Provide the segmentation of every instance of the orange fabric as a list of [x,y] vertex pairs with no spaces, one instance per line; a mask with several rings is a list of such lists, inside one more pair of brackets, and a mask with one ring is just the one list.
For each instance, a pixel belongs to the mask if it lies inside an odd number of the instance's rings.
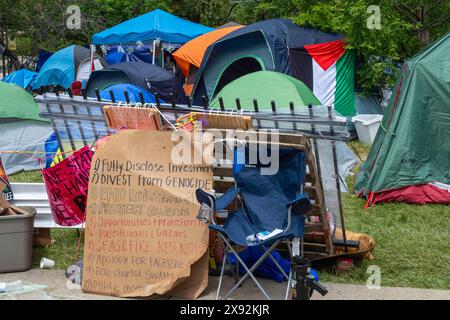
[[185,92],[187,96],[190,96],[193,90],[193,86],[194,86],[193,84],[189,84],[185,83],[183,87]]
[[173,55],[180,69],[187,78],[189,76],[190,66],[193,65],[197,67],[200,67],[202,60],[207,48],[213,43],[228,34],[234,31],[243,27],[244,26],[234,26],[221,29],[217,29],[196,38],[188,42],[178,49]]

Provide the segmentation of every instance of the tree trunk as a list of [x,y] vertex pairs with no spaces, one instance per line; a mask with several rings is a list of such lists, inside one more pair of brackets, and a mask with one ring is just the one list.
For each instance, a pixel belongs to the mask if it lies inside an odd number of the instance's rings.
[[419,32],[418,35],[420,42],[423,47],[427,46],[431,41],[431,37],[430,32],[429,30],[423,30]]
[[4,56],[9,58],[10,62],[14,65],[15,69],[18,70],[22,68],[22,64],[20,63],[19,59],[13,52],[9,50],[3,40],[4,39],[0,39],[0,43],[5,49],[4,53],[3,54]]

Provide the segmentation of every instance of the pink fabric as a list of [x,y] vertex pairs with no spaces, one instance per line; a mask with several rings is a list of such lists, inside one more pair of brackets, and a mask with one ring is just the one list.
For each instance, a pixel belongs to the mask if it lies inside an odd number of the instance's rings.
[[75,152],[69,157],[50,168],[41,171],[42,173],[47,191],[52,212],[55,221],[58,225],[65,226],[74,226],[85,222],[85,213],[89,180],[89,174],[93,153],[88,146],[87,146]]
[[433,203],[446,204],[450,204],[450,193],[448,190],[442,189],[430,184],[425,184],[423,185],[410,186],[393,190],[386,191],[374,194],[371,203],[372,206],[377,203],[384,202],[404,202],[414,204],[426,204]]

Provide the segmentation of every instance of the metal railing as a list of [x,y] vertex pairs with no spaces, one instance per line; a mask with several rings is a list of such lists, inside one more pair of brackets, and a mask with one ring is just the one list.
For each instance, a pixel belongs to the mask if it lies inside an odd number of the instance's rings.
[[[255,129],[276,129],[282,132],[297,132],[309,137],[312,141],[319,175],[324,192],[327,207],[333,212],[336,225],[345,230],[342,204],[341,199],[341,181],[338,166],[338,152],[336,146],[336,141],[347,141],[353,138],[347,129],[347,121],[336,116],[332,107],[326,106],[296,106],[291,102],[288,107],[278,107],[275,101],[271,101],[271,106],[260,106],[257,99],[253,99],[253,106],[251,110],[243,109],[240,99],[236,99],[235,106],[225,106],[223,100],[219,98],[219,106],[216,110],[209,108],[207,97],[203,97],[201,106],[192,105],[191,100],[185,105],[176,104],[172,95],[168,104],[162,104],[158,95],[155,95],[156,104],[145,104],[143,95],[139,93],[140,103],[132,104],[128,92],[124,92],[125,101],[117,102],[114,93],[110,91],[110,100],[101,99],[98,89],[96,92],[96,98],[87,97],[84,90],[82,96],[74,96],[69,90],[68,94],[50,93],[45,93],[36,97],[36,101],[40,107],[41,116],[50,120],[54,129],[63,157],[65,152],[75,151],[86,145],[92,145],[100,138],[114,132],[113,129],[108,128],[104,115],[103,107],[111,105],[123,105],[155,107],[165,115],[164,119],[174,123],[177,118],[193,111],[207,113],[242,115],[250,115]],[[346,242],[345,231],[342,239]]]

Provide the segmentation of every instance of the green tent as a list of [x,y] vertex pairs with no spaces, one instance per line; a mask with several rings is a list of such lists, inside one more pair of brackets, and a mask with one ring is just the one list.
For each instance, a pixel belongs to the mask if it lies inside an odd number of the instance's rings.
[[260,110],[266,110],[271,109],[271,101],[275,101],[277,108],[288,108],[291,101],[296,107],[301,106],[307,106],[308,104],[317,105],[321,104],[309,88],[301,81],[288,75],[282,73],[270,71],[258,71],[241,77],[228,84],[221,90],[210,104],[210,108],[220,108],[219,99],[222,98],[226,109],[236,109],[236,99],[239,98],[243,110],[254,110],[253,100],[256,99]]
[[39,117],[39,108],[34,99],[33,96],[23,89],[17,86],[8,83],[0,82],[0,119],[11,118],[44,121],[48,121]]
[[48,120],[43,119],[39,117],[39,108],[32,95],[19,86],[1,82],[0,83],[0,156],[6,170],[7,174],[11,174],[22,171],[37,170],[41,169],[39,163],[30,155],[41,156],[44,154],[46,141],[53,132],[52,127]]
[[[385,196],[382,200],[399,199],[393,190],[408,187],[412,190],[418,186],[433,183],[450,184],[450,32],[441,39],[435,42],[417,55],[406,62],[403,67],[384,117],[366,162],[362,165],[361,170],[357,177],[355,188],[360,195],[368,195],[372,198],[383,193],[391,192],[389,196]],[[416,202],[412,193],[407,202]],[[406,196],[404,188],[402,197]]]

